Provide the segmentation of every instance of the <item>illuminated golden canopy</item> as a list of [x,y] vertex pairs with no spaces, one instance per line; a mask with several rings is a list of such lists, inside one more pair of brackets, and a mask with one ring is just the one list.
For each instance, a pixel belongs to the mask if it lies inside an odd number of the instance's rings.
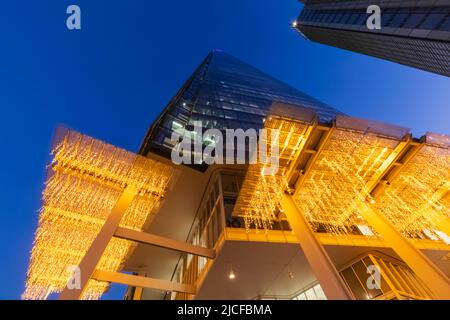
[[[273,166],[268,159],[266,164],[259,159],[257,163],[249,166],[239,197],[234,210],[235,214],[244,217],[247,231],[250,227],[258,229],[270,229],[274,220],[280,219],[280,204],[282,195],[288,186],[285,177],[291,164],[298,156],[298,151],[302,149],[304,143],[310,126],[313,122],[315,118],[315,114],[309,109],[305,109],[286,105],[275,105],[272,109],[272,113],[265,121],[265,128],[267,131],[265,137],[260,137],[259,146],[266,145],[267,155],[267,159],[275,156],[279,158],[279,169],[273,174],[265,174],[267,168]],[[272,154],[272,144],[280,146],[277,154]],[[280,115],[291,115],[295,120]]]
[[325,232],[336,235],[361,234],[372,237],[380,237],[360,214],[362,206],[383,214],[398,230],[408,237],[421,238],[424,234],[430,239],[446,241],[450,216],[449,206],[450,174],[450,137],[428,133],[421,141],[411,138],[408,129],[339,115],[332,126],[318,124],[314,118],[301,119],[297,116],[290,118],[276,113],[268,117],[265,126],[268,130],[279,130],[280,169],[276,175],[265,175],[261,174],[265,164],[250,165],[234,213],[245,217],[248,228],[270,229],[273,220],[279,219],[283,216],[280,201],[285,192],[290,192],[297,206],[304,214],[312,229],[317,232]]
[[[36,233],[29,266],[25,291],[22,296],[23,299],[46,299],[49,294],[62,291],[70,278],[74,267],[78,265],[102,227],[125,188],[134,190],[136,195],[121,221],[120,226],[140,231],[154,214],[170,183],[173,172],[172,168],[156,161],[143,157],[73,131],[65,130],[59,132],[52,153],[53,157],[42,198],[43,206],[40,212],[39,223]],[[117,272],[134,245],[131,241],[113,238],[110,242],[97,266],[98,270]],[[90,279],[83,293],[83,299],[98,299],[108,287],[108,283]]]
[[[287,185],[283,175],[287,167],[281,164],[282,162],[289,163],[295,155],[295,145],[290,144],[291,140],[296,140],[299,144],[304,138],[305,131],[307,127],[304,123],[294,122],[287,122],[275,117],[267,118],[266,128],[270,131],[277,130],[280,147],[280,169],[274,174],[264,174],[264,168],[271,165],[269,164],[259,163],[251,165],[246,176],[240,197],[240,201],[238,201],[236,210],[241,210],[245,218],[246,229],[248,229],[252,226],[258,229],[269,229],[273,221],[278,219],[278,215],[281,209],[280,204],[282,195],[286,189]],[[270,144],[270,141],[262,141],[260,142]]]
[[450,188],[450,137],[428,133],[425,137],[423,143],[416,148],[407,162],[389,183],[389,188],[385,188],[378,198],[375,207],[387,217],[390,221],[399,226],[399,231],[406,236],[416,238],[421,236],[419,232],[425,232],[428,237],[442,238],[442,225],[450,222],[450,209],[448,201]]

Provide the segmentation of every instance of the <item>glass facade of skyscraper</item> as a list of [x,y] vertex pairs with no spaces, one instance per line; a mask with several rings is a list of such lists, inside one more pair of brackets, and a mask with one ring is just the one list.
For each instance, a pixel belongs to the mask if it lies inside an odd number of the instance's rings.
[[[447,76],[450,76],[450,1],[417,1],[413,2],[405,1],[379,1],[372,3],[357,0],[349,1],[334,1],[314,0],[305,2],[305,7],[297,20],[296,27],[305,37],[313,41],[369,55],[381,58]],[[381,11],[381,30],[369,30],[366,23],[369,16],[367,9],[370,4],[380,5]]]
[[173,130],[184,128],[191,131],[196,121],[201,121],[203,129],[213,128],[221,130],[230,129],[259,129],[263,127],[263,121],[274,102],[280,102],[314,110],[321,122],[330,122],[340,112],[329,106],[268,75],[230,55],[220,51],[212,51],[165,109],[149,130],[140,153],[147,154],[150,150],[164,156],[169,155],[175,143],[171,138]]

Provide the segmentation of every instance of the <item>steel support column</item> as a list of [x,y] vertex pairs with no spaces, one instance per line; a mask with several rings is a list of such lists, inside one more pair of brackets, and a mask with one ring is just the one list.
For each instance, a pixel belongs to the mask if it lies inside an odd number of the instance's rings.
[[131,275],[122,273],[114,272],[95,271],[92,276],[92,278],[101,281],[117,283],[139,288],[146,288],[159,290],[166,291],[184,293],[191,294],[195,294],[195,286],[168,281],[156,279],[140,276]]
[[318,239],[315,235],[302,213],[299,209],[290,195],[284,194],[282,201],[282,207],[287,218],[312,269],[328,300],[353,300],[354,296],[350,291]]
[[78,267],[80,271],[80,288],[71,289],[67,287],[63,290],[59,297],[60,300],[75,300],[80,299],[87,284],[93,273],[107,246],[117,229],[122,218],[135,196],[135,191],[127,187],[123,192],[112,210],[110,215],[104,224],[99,233],[89,248]]
[[188,253],[199,256],[204,257],[211,259],[215,259],[215,254],[214,250],[208,249],[200,246],[192,245],[187,243],[156,235],[142,232],[134,230],[121,227],[118,227],[114,233],[114,237],[134,241],[140,243],[159,247],[176,251]]
[[450,299],[450,281],[443,272],[439,269],[419,250],[413,245],[411,241],[406,238],[396,230],[386,218],[372,209],[368,204],[362,203],[359,207],[359,212],[368,223],[380,234],[383,239],[416,274],[427,286],[437,299]]

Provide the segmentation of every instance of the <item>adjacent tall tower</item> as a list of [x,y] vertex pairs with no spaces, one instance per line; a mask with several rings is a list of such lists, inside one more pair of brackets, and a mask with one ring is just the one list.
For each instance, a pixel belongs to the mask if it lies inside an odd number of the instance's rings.
[[[450,0],[430,1],[402,1],[380,0],[375,1],[359,0],[301,0],[306,5],[294,25],[297,30],[307,39],[324,44],[388,60],[446,76],[450,76]],[[381,29],[370,30],[366,25],[369,15],[366,8],[371,5],[378,5],[381,9]]]

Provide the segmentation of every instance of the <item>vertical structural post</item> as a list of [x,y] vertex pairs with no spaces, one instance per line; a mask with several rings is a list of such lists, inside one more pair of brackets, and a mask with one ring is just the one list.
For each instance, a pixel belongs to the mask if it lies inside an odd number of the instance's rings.
[[442,211],[440,215],[435,212],[427,212],[433,209],[433,202],[436,206],[436,202],[440,201],[447,197],[447,195],[450,195],[450,189],[446,188],[442,188],[437,190],[429,199],[429,203],[426,203],[423,207],[418,209],[418,212],[423,214],[429,221],[437,226],[440,230],[450,236],[450,218],[449,220]]
[[143,288],[141,287],[135,287],[134,293],[133,296],[133,300],[141,300],[142,298]]
[[223,192],[222,173],[220,170],[218,173],[219,176],[215,183],[217,183],[219,184],[219,188],[220,208],[220,218],[219,218],[221,222],[221,229],[219,233],[219,236],[221,232],[227,233],[226,232],[227,224],[225,212],[224,196]]
[[299,209],[290,195],[284,194],[282,201],[282,207],[287,218],[313,271],[321,286],[328,300],[353,300],[354,297],[348,288],[331,260],[320,242],[316,237],[302,213]]
[[112,210],[108,218],[105,222],[99,233],[89,248],[79,265],[80,275],[80,288],[69,289],[67,286],[60,295],[58,300],[75,300],[80,299],[87,284],[93,273],[107,246],[114,234],[124,214],[134,198],[136,193],[131,188],[127,187],[121,195]]
[[[133,293],[132,300],[142,300],[143,288],[144,287],[134,287],[134,291]],[[137,275],[141,277],[146,277],[146,273],[140,272]]]
[[371,225],[373,226],[386,242],[428,287],[436,299],[450,299],[450,281],[443,272],[439,269],[420,251],[406,238],[401,235],[384,216],[376,212],[366,204],[362,203],[360,206],[359,210],[364,219]]
[[450,235],[450,219],[440,216],[434,215],[436,216],[433,216],[429,217],[429,220],[435,224],[439,229],[445,233],[445,234]]

